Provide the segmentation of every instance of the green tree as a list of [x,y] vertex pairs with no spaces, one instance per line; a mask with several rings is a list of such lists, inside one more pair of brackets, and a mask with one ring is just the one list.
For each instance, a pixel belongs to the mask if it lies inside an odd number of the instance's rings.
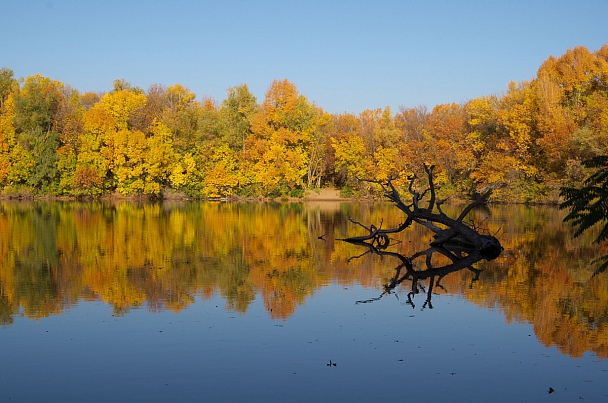
[[28,179],[28,183],[32,188],[41,190],[44,194],[48,192],[53,193],[57,191],[55,180],[59,178],[57,166],[58,158],[57,150],[59,146],[59,133],[52,131],[45,134],[41,132],[34,132],[31,141],[32,146],[31,151],[36,161],[35,167],[31,175]]
[[51,132],[53,121],[60,101],[63,84],[38,74],[27,78],[25,83],[19,92],[15,94],[14,102],[16,114],[14,121],[15,126],[18,133],[27,132],[32,132],[38,130],[44,133]]
[[199,141],[198,134],[199,120],[202,106],[196,99],[195,94],[185,87],[179,84],[175,84],[166,88],[165,101],[166,106],[159,120],[167,126],[172,132],[175,151],[183,155],[194,150]]
[[13,70],[5,67],[0,69],[0,114],[2,110],[4,103],[10,94],[15,92],[19,90],[18,81],[14,77]]
[[113,88],[111,92],[111,93],[122,92],[120,91],[132,92],[136,94],[143,95],[144,91],[139,87],[135,87],[130,83],[123,78],[120,78],[113,81]]
[[222,103],[219,110],[220,118],[220,134],[223,143],[228,144],[233,151],[241,151],[245,145],[245,140],[251,133],[251,122],[257,110],[257,102],[255,97],[250,91],[246,83],[242,85],[228,89],[226,98]]
[[46,193],[55,191],[58,179],[57,170],[57,150],[59,146],[59,133],[55,130],[57,126],[57,111],[62,98],[63,84],[38,74],[27,78],[26,82],[19,92],[15,94],[14,104],[15,108],[15,114],[14,121],[16,138],[23,150],[30,154],[35,162],[35,167],[25,182],[35,190]]

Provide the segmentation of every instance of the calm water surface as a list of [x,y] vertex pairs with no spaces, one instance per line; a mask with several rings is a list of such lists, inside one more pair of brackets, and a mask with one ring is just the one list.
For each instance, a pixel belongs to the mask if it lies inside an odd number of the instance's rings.
[[[347,221],[348,215],[365,224],[383,222],[383,228],[396,225],[404,219],[393,206],[338,203],[302,204],[247,204],[185,203],[181,204],[23,203],[1,202],[0,213],[0,401],[332,401],[378,401],[382,399],[433,401],[606,401],[608,397],[608,273],[594,276],[593,259],[607,252],[592,244],[593,233],[573,240],[570,229],[562,224],[563,212],[547,207],[494,206],[476,213],[473,220],[480,229],[497,235],[506,250],[497,260],[475,264],[480,274],[465,269],[445,276],[438,281],[404,282],[389,292],[384,292],[400,261],[375,255],[336,239],[362,234],[363,229]],[[395,239],[391,250],[408,256],[427,247],[431,234],[418,227]],[[452,205],[446,212],[455,216],[461,208]]]

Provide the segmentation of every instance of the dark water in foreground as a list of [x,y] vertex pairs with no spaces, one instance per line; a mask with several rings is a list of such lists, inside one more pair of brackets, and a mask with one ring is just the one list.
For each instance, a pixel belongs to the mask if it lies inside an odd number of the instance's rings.
[[[593,233],[574,240],[557,209],[519,206],[494,206],[475,215],[476,226],[498,236],[506,251],[495,261],[478,263],[479,276],[467,269],[444,276],[429,292],[430,281],[404,282],[388,294],[382,292],[399,262],[389,257],[372,256],[360,248],[335,239],[361,234],[363,229],[347,221],[348,215],[363,223],[382,223],[385,228],[403,221],[399,212],[388,204],[238,204],[188,203],[184,204],[12,203],[0,203],[0,401],[379,401],[383,399],[431,401],[606,401],[608,390],[608,272],[595,276],[592,260],[606,251],[592,245]],[[431,236],[423,228],[402,235],[391,249],[407,256],[426,247]],[[446,211],[455,216],[460,210],[456,205]]]

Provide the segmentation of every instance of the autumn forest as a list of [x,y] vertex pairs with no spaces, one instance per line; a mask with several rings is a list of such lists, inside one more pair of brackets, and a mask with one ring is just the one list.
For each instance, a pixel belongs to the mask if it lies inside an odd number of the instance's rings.
[[84,197],[148,195],[152,197],[301,197],[306,189],[337,187],[344,196],[373,197],[378,190],[357,179],[385,180],[396,175],[405,183],[408,176],[421,170],[423,162],[437,165],[437,184],[444,196],[465,197],[473,191],[492,188],[495,201],[558,203],[560,186],[579,183],[588,175],[581,161],[608,152],[608,44],[593,52],[580,45],[560,56],[546,58],[531,81],[511,82],[503,94],[482,96],[461,104],[440,104],[429,110],[425,107],[366,110],[359,114],[330,114],[298,92],[296,85],[286,79],[272,81],[261,104],[244,84],[227,90],[227,97],[219,104],[208,98],[199,99],[183,85],[152,85],[145,91],[119,78],[107,93],[80,92],[69,85],[40,75],[17,79],[9,67],[0,69],[0,193],[9,197],[58,196]]

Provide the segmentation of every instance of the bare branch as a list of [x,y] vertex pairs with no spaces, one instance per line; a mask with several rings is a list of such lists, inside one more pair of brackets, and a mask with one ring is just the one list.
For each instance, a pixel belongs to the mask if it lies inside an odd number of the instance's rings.
[[[474,226],[468,225],[462,221],[473,209],[486,203],[492,190],[487,191],[483,194],[476,193],[474,201],[467,206],[456,219],[451,218],[444,213],[441,207],[446,200],[436,201],[436,191],[433,176],[435,166],[425,164],[424,169],[428,177],[429,188],[421,193],[415,189],[416,175],[411,176],[407,191],[412,195],[412,203],[408,205],[404,203],[393,182],[396,177],[391,177],[385,182],[368,179],[363,180],[381,186],[386,197],[394,203],[396,207],[406,214],[406,220],[395,228],[385,229],[372,225],[368,227],[348,217],[350,221],[365,228],[370,234],[367,235],[345,238],[344,241],[356,243],[370,241],[376,246],[386,248],[389,244],[388,234],[403,231],[415,222],[426,227],[435,233],[434,240],[430,245],[434,247],[445,246],[452,243],[451,248],[457,248],[462,253],[472,254],[478,252],[483,259],[491,260],[499,256],[503,248],[496,237],[486,234],[480,234]],[[422,209],[420,204],[428,191],[430,194],[427,207]]]
[[483,194],[483,195],[476,192],[474,195],[475,200],[466,207],[461,213],[457,220],[458,221],[462,222],[462,221],[469,213],[471,211],[475,208],[481,205],[486,204],[488,199],[491,194],[492,190],[488,190],[488,191]]

